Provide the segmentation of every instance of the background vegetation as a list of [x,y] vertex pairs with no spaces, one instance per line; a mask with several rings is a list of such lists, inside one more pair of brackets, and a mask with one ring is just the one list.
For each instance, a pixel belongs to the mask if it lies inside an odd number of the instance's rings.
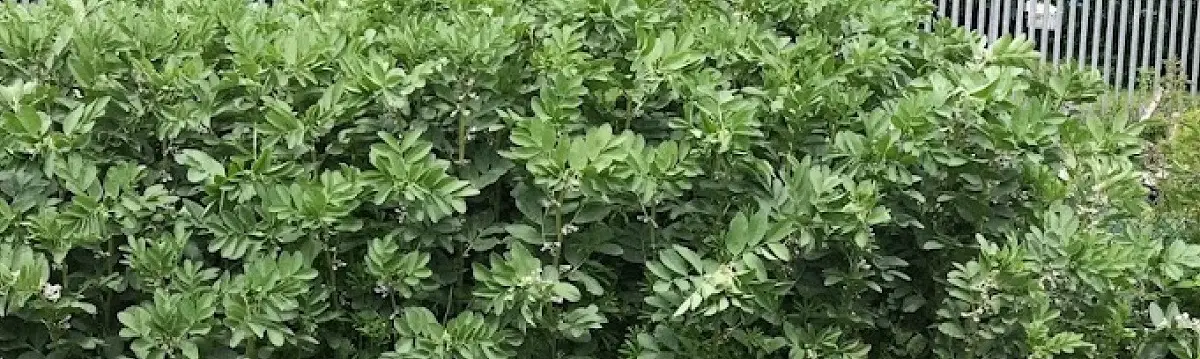
[[[1195,318],[1200,247],[1176,213],[1149,207],[1140,175],[1146,125],[1120,113],[1084,110],[1106,90],[1096,71],[1042,65],[1028,42],[1005,39],[984,49],[977,37],[941,22],[931,33],[916,30],[931,10],[924,0],[691,1],[687,0],[317,0],[260,5],[239,0],[62,0],[0,9],[0,358],[47,358],[1133,358],[1196,357],[1200,344]],[[1197,133],[1180,130],[1170,141],[1189,141]],[[1196,159],[1180,144],[1174,160]]]

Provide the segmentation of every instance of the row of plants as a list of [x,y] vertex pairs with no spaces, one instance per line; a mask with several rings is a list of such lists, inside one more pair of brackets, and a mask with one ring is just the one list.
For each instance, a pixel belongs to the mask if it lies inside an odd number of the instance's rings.
[[0,9],[0,358],[641,358],[1196,358],[1200,342],[1195,318],[1200,246],[1149,208],[1139,173],[1145,123],[1084,109],[1107,90],[1097,71],[1047,66],[1026,40],[1003,39],[984,47],[977,36],[942,21],[929,32],[917,30],[933,9],[926,0],[318,0],[257,3],[240,0],[57,0]]

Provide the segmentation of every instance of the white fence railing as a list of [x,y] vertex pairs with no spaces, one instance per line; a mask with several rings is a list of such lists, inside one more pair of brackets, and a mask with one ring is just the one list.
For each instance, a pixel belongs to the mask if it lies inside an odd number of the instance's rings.
[[[1186,80],[1188,89],[1195,95],[1200,88],[1200,0],[932,0],[937,7],[936,16],[950,19],[954,24],[976,31],[991,40],[1005,35],[1024,36],[1034,41],[1046,60],[1057,64],[1070,61],[1099,69],[1113,86],[1130,90],[1144,80],[1156,85],[1166,72],[1169,61],[1177,61],[1178,73]],[[1154,78],[1141,78],[1148,75]]]

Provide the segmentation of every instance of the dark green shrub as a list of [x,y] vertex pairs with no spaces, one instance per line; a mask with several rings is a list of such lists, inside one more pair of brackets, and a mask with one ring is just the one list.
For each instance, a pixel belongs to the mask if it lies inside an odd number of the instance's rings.
[[1096,72],[1041,67],[1027,42],[1002,41],[984,50],[977,38],[941,23],[932,34],[916,30],[930,8],[925,0],[691,1],[650,0],[308,1],[262,6],[236,0],[69,1],[0,9],[0,338],[4,358],[267,358],[802,358],[1131,357],[1194,356],[1196,334],[1184,311],[1200,264],[1200,247],[1144,230],[1145,198],[1131,158],[1141,149],[1138,124],[1059,111],[1091,101],[1104,89]]

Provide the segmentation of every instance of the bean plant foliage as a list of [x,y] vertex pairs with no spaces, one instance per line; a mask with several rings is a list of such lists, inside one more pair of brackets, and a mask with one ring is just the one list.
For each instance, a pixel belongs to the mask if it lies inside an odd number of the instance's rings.
[[1196,357],[1199,325],[1186,314],[1196,307],[1200,246],[1147,228],[1145,195],[1133,159],[1141,149],[1140,124],[1068,110],[1093,101],[1105,88],[1096,71],[1041,65],[1028,40],[1005,38],[990,44],[943,21],[920,31],[932,8],[925,0],[308,0],[265,4],[234,0],[62,0],[1,7],[0,22],[0,358],[378,358],[401,359],[597,358],[1129,358]]

